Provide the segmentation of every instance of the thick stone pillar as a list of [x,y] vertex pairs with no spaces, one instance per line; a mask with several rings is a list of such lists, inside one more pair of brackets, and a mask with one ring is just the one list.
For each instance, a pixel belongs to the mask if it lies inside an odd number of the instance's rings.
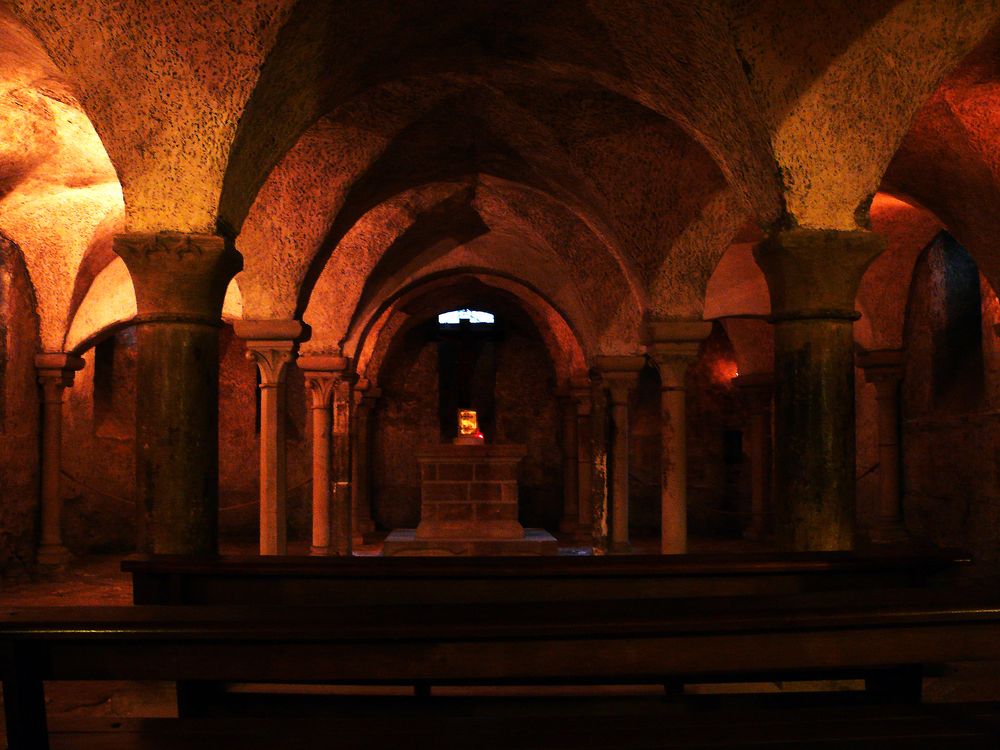
[[35,356],[35,364],[42,389],[42,443],[41,466],[41,538],[36,561],[43,566],[59,566],[69,561],[70,553],[63,543],[61,533],[61,518],[62,502],[60,492],[62,431],[62,415],[65,389],[72,385],[75,372],[83,368],[84,362],[81,358],[65,353],[42,353]]
[[688,367],[697,357],[701,342],[711,333],[711,322],[692,320],[650,322],[649,329],[649,354],[659,370],[661,382],[661,554],[684,554],[687,550],[687,501],[686,378]]
[[146,552],[205,555],[218,552],[218,416],[219,332],[223,300],[230,280],[242,267],[242,258],[230,243],[220,236],[163,232],[154,234],[125,234],[114,237],[114,248],[129,270],[137,300],[137,325],[136,492],[138,548]]
[[591,543],[593,539],[593,498],[594,448],[592,436],[592,419],[593,387],[588,376],[571,380],[571,394],[575,404],[576,428],[575,432],[577,441],[576,455],[577,463],[577,474],[576,487],[578,492],[576,537],[579,542]]
[[579,525],[579,462],[578,455],[579,447],[577,403],[568,389],[559,399],[562,422],[563,493],[563,512],[560,524],[560,531],[569,535],[575,535]]
[[248,359],[257,363],[260,375],[260,510],[259,547],[261,555],[284,555],[287,551],[287,526],[286,515],[287,493],[287,460],[285,434],[286,418],[286,404],[285,381],[288,363],[292,361],[295,344],[303,338],[307,328],[298,320],[241,320],[234,323],[235,334],[246,341]]
[[773,376],[769,373],[748,373],[737,377],[734,382],[742,393],[749,419],[748,429],[746,434],[747,452],[750,462],[751,486],[751,506],[749,523],[744,530],[744,538],[755,540],[763,539],[769,531],[771,472],[771,407],[773,396]]
[[374,531],[375,525],[371,514],[370,491],[370,459],[372,414],[381,391],[367,380],[359,380],[354,389],[354,432],[351,449],[352,462],[351,488],[353,512],[353,534],[355,544],[363,544],[366,535]]
[[772,233],[753,252],[768,281],[775,334],[775,466],[774,487],[776,534],[780,546],[794,550],[848,550],[854,547],[855,522],[855,419],[853,342],[854,300],[863,272],[884,247],[884,240],[871,232],[796,229]]
[[858,364],[864,371],[866,381],[875,386],[878,415],[879,475],[879,502],[878,517],[871,531],[871,540],[881,543],[903,542],[908,538],[903,525],[902,498],[900,487],[901,463],[900,458],[899,390],[903,374],[904,352],[900,350],[873,350],[857,355]]
[[631,550],[629,538],[629,435],[628,406],[629,394],[638,382],[638,373],[645,364],[645,357],[600,357],[598,363],[610,395],[613,434],[611,494],[612,498],[611,521],[611,552],[627,552]]

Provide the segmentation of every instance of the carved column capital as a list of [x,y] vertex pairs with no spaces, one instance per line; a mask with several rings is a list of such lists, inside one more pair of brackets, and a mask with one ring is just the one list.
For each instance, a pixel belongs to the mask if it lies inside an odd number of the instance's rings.
[[35,363],[39,383],[42,384],[44,403],[63,403],[63,390],[72,386],[74,380],[75,372],[81,370],[85,365],[84,359],[67,353],[42,353],[35,356]]
[[243,259],[231,241],[216,235],[160,232],[148,233],[119,234],[114,237],[114,250],[123,259],[133,282],[137,304],[137,320],[144,322],[166,321],[219,324],[226,290],[234,275],[242,269]]
[[293,358],[295,348],[298,342],[308,337],[309,328],[297,320],[236,320],[234,324],[234,331],[238,337],[246,341],[246,358],[258,365],[261,378],[261,388],[272,388],[284,383],[288,364]]
[[596,362],[604,383],[610,392],[613,405],[618,406],[627,403],[629,391],[638,383],[638,374],[645,365],[645,356],[598,356]]
[[297,365],[304,373],[307,388],[311,397],[311,408],[316,409],[330,409],[335,393],[340,389],[343,382],[352,382],[355,376],[350,370],[350,358],[332,355],[305,355],[297,358]]
[[754,249],[754,258],[763,272],[769,287],[773,322],[807,319],[840,319],[852,321],[860,316],[855,310],[855,299],[860,281],[869,264],[886,248],[885,238],[870,231],[846,231],[796,228],[772,233]]
[[708,337],[712,329],[711,322],[699,320],[671,320],[650,322],[647,326],[647,334],[649,341],[647,353],[659,371],[662,387],[671,390],[684,390],[687,369],[697,357],[702,341]]
[[864,372],[866,382],[873,384],[881,398],[883,392],[894,390],[903,377],[903,369],[905,358],[905,351],[900,349],[887,349],[883,350],[871,350],[859,353],[856,357],[857,364]]

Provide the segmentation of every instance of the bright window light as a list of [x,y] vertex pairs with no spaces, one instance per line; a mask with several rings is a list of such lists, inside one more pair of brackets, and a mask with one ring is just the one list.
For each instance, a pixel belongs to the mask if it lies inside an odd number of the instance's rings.
[[494,314],[482,311],[467,309],[461,309],[440,314],[437,319],[440,325],[455,325],[459,324],[461,320],[467,320],[471,323],[476,324],[493,324],[495,320]]

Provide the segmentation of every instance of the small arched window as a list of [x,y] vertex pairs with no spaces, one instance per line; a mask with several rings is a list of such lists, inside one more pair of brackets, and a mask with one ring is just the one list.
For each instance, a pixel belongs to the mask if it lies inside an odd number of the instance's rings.
[[471,324],[483,324],[490,325],[495,323],[495,316],[491,313],[483,311],[468,309],[461,309],[438,314],[438,321],[439,325],[460,325],[463,321],[467,321]]

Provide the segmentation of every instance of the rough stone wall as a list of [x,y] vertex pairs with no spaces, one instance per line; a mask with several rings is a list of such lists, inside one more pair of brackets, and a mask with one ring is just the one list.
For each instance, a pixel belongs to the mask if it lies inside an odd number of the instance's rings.
[[38,347],[38,325],[31,286],[15,246],[0,240],[0,573],[20,573],[33,559],[38,516],[39,468],[39,393],[32,359]]
[[[428,340],[430,330],[427,325],[410,329],[388,354],[378,382],[383,392],[375,409],[372,493],[373,516],[379,528],[413,528],[419,520],[420,493],[419,470],[414,455],[422,446],[438,443],[440,431],[438,407],[438,354],[436,342]],[[562,504],[562,480],[559,413],[555,393],[554,371],[540,338],[517,330],[508,330],[497,346],[496,401],[496,435],[491,437],[496,443],[519,443],[528,445],[528,455],[522,463],[519,481],[520,521],[526,525],[554,529],[558,525]]]
[[[1000,318],[995,294],[977,274],[973,279],[979,282],[970,288],[965,259],[958,256],[959,246],[937,242],[923,255],[917,267],[911,291],[905,339],[908,354],[902,390],[904,472],[904,512],[907,529],[916,537],[942,545],[965,548],[986,565],[976,567],[984,571],[1000,562],[1000,412],[998,406],[1000,355],[995,330]],[[955,355],[956,340],[966,342],[961,358]],[[979,304],[979,317],[969,315],[970,304]],[[949,365],[963,365],[961,371],[948,371]]]
[[[95,388],[95,347],[83,353],[86,367],[77,374],[73,388],[67,391],[67,405],[64,412],[63,457],[64,541],[75,554],[104,551],[124,552],[134,548],[134,404],[142,395],[135,381],[135,329],[129,326],[114,335],[110,368],[98,374]],[[259,445],[256,428],[255,366],[244,357],[245,344],[235,337],[229,325],[220,329],[220,540],[253,544],[258,532]],[[288,368],[288,433],[289,539],[308,539],[311,453],[306,441],[306,412],[303,378],[297,367]]]
[[64,506],[62,524],[64,542],[75,555],[90,552],[125,552],[134,548],[135,538],[134,474],[135,410],[137,391],[135,378],[136,344],[135,327],[123,329],[84,353],[85,368],[76,374],[73,387],[67,390],[63,429],[63,474],[61,488]]

